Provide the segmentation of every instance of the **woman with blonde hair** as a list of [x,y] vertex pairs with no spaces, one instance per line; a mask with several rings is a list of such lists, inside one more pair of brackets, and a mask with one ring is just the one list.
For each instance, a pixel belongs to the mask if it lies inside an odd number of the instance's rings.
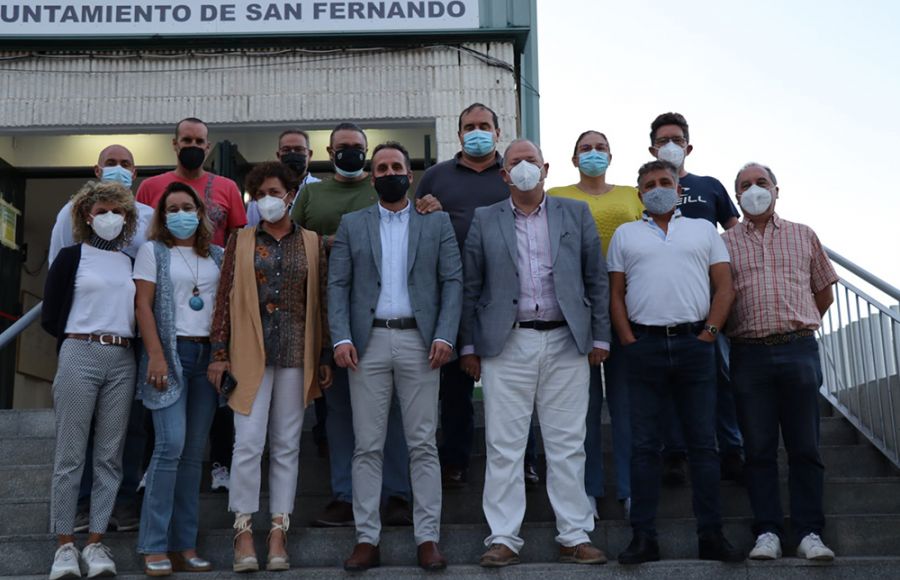
[[267,435],[269,444],[269,509],[272,524],[268,539],[267,570],[287,570],[289,566],[286,538],[298,480],[300,437],[305,407],[331,383],[330,355],[331,351],[325,305],[327,273],[324,247],[318,235],[293,224],[288,211],[297,191],[296,176],[278,161],[259,164],[247,177],[246,188],[257,202],[262,221],[259,227],[245,228],[230,238],[225,254],[212,327],[212,362],[209,366],[209,381],[220,387],[223,376],[234,379],[236,386],[228,401],[234,412],[235,438],[228,509],[235,513],[234,572],[259,570],[252,537],[251,516],[258,511],[261,480],[260,462]]
[[[53,394],[56,423],[56,444],[51,493],[50,528],[59,538],[49,579],[80,578],[82,566],[87,570],[88,577],[115,574],[116,570],[109,548],[101,541],[108,524],[122,478],[123,445],[135,388],[135,360],[132,348],[134,333],[134,288],[131,259],[120,250],[134,237],[137,221],[134,197],[120,182],[91,182],[83,186],[72,199],[72,219],[75,244],[62,249],[53,262],[46,280],[42,313],[42,327],[57,338],[58,368],[53,384]],[[89,537],[82,553],[74,545],[74,522],[89,433],[93,421],[94,428],[92,500],[90,506]]]
[[138,375],[138,394],[146,408],[151,410],[155,435],[154,451],[147,474],[137,551],[144,555],[145,573],[150,576],[166,576],[175,571],[209,571],[212,565],[197,555],[196,548],[199,517],[199,496],[204,450],[218,400],[216,391],[207,378],[210,349],[209,333],[223,250],[211,244],[211,227],[204,204],[192,187],[177,181],[168,185],[156,205],[147,242],[139,249],[134,268],[136,291],[136,315],[144,345]]

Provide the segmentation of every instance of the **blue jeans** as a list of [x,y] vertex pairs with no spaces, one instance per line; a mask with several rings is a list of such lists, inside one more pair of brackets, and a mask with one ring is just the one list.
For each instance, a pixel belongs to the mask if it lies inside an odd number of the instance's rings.
[[[333,369],[334,376],[333,385],[324,391],[327,408],[326,432],[328,440],[331,475],[331,486],[333,498],[337,500],[352,503],[352,459],[355,445],[349,387],[348,369],[337,367]],[[383,497],[399,497],[410,501],[411,497],[407,444],[404,435],[399,403],[395,395],[392,400],[389,415],[384,451],[384,459],[382,493]]]
[[186,341],[178,341],[178,355],[183,368],[183,379],[185,387],[177,401],[168,407],[151,411],[155,432],[155,446],[146,478],[146,483],[137,548],[140,554],[157,554],[172,551],[183,551],[196,548],[199,514],[199,497],[203,458],[207,439],[218,401],[218,395],[205,376],[210,355],[210,345]]
[[[734,390],[730,379],[729,360],[730,345],[728,339],[720,332],[715,343],[716,348],[717,385],[718,391],[717,406],[716,430],[719,452],[722,454],[730,452],[741,453],[743,446],[743,440],[739,426],[735,404]],[[664,443],[664,452],[668,455],[677,454],[686,455],[686,447],[682,424],[678,419],[674,403],[670,401],[666,421],[666,429]]]
[[715,350],[713,344],[702,341],[692,334],[668,337],[635,330],[637,342],[623,347],[628,367],[629,400],[632,432],[631,484],[632,488],[631,524],[635,532],[655,537],[661,470],[662,421],[667,411],[667,400],[673,400],[685,427],[691,472],[693,509],[697,520],[699,533],[721,530],[721,514],[719,489],[720,465],[715,435],[716,399]]
[[587,495],[598,498],[605,496],[601,420],[604,394],[603,380],[605,376],[605,391],[612,423],[613,452],[616,476],[617,499],[623,500],[631,496],[630,475],[631,447],[631,432],[628,399],[627,367],[622,346],[614,334],[611,344],[610,358],[600,367],[591,367],[590,400],[587,415],[585,448],[586,456],[585,484]]
[[821,534],[825,521],[823,509],[824,468],[819,452],[819,420],[818,391],[823,379],[817,345],[814,337],[807,337],[788,344],[771,346],[759,345],[733,345],[731,353],[732,375],[739,417],[745,441],[747,487],[754,515],[753,532],[758,535],[767,532],[783,535],[783,514],[781,506],[777,459],[780,428],[789,459],[789,489],[792,526],[797,542],[809,533]]

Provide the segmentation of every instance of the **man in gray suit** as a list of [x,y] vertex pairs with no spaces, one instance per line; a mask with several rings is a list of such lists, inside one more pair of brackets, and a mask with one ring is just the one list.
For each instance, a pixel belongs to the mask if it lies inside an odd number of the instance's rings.
[[354,572],[380,565],[379,543],[381,528],[379,508],[387,419],[393,393],[399,398],[409,455],[414,503],[414,529],[419,565],[428,571],[446,568],[446,561],[438,549],[441,502],[441,474],[435,438],[437,421],[440,369],[452,355],[462,307],[462,268],[457,243],[448,215],[442,211],[425,215],[415,212],[406,194],[413,179],[408,154],[400,143],[390,142],[377,146],[372,156],[373,184],[379,196],[379,204],[342,216],[330,257],[328,296],[329,324],[335,344],[335,362],[341,367],[350,368],[349,378],[355,445],[352,463],[353,507],[358,542],[344,568]]
[[610,330],[608,280],[600,239],[588,207],[584,202],[545,196],[543,185],[548,167],[539,148],[528,140],[516,140],[505,150],[502,177],[510,186],[510,199],[477,210],[465,244],[465,281],[463,315],[461,323],[461,368],[476,379],[483,377],[487,456],[483,508],[492,533],[484,542],[489,547],[479,562],[487,568],[517,564],[523,543],[519,533],[526,505],[522,463],[532,412],[536,404],[548,464],[547,491],[556,516],[561,561],[594,564],[606,563],[605,553],[591,544],[588,534],[595,527],[584,485],[586,413],[589,395],[589,365],[598,365],[609,356]]

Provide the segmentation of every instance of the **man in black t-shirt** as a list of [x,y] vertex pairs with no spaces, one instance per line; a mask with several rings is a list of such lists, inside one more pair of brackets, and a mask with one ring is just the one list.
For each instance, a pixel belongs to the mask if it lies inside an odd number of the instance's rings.
[[[679,205],[682,215],[689,218],[704,219],[727,230],[738,223],[739,213],[723,185],[713,177],[693,175],[685,170],[685,158],[694,150],[689,140],[688,124],[682,114],[669,112],[659,115],[651,125],[649,152],[655,157],[669,162],[678,167],[682,195]],[[743,469],[743,443],[737,420],[734,400],[728,370],[729,343],[722,332],[717,338],[716,349],[718,384],[717,433],[723,479],[741,480]],[[669,411],[670,422],[665,434],[664,466],[663,477],[665,484],[678,485],[686,483],[686,446],[681,422],[688,419],[679,417],[672,404]]]
[[[426,171],[417,187],[417,210],[424,212],[442,210],[448,212],[460,249],[460,255],[464,255],[464,245],[476,208],[492,205],[509,197],[509,188],[500,175],[502,159],[496,148],[500,133],[496,112],[481,103],[474,103],[462,111],[459,117],[458,135],[461,149],[453,158],[437,164]],[[474,433],[473,380],[460,369],[457,359],[443,365],[441,372],[441,444],[439,449],[442,468],[442,480],[444,487],[451,488],[463,486],[466,480]],[[535,467],[534,434],[530,432],[525,461],[525,483],[533,484],[539,481]]]

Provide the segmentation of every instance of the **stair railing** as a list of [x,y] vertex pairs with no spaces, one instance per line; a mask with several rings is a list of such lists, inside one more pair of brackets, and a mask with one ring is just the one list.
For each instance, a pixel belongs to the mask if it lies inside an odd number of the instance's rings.
[[42,307],[42,302],[40,302],[23,315],[8,328],[0,334],[0,351],[8,344],[12,342],[15,338],[29,326],[40,318]]
[[[853,283],[842,277],[835,286],[835,301],[825,315],[818,336],[824,378],[820,393],[878,449],[896,466],[900,467],[900,365],[900,308],[887,306]],[[829,249],[825,249],[832,261],[894,301],[900,302],[900,290]]]

